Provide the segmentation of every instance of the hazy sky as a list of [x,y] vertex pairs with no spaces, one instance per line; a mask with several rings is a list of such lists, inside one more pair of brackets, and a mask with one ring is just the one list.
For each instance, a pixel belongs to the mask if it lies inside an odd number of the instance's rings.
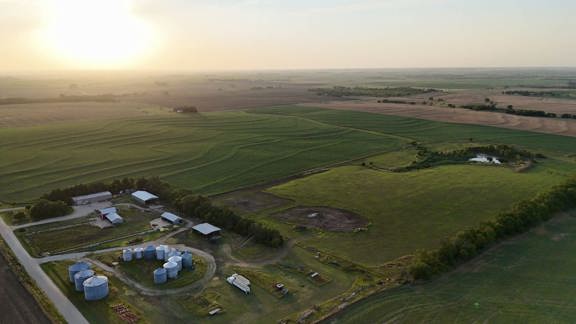
[[323,68],[515,66],[576,66],[576,0],[261,0],[0,0],[0,70],[27,70],[109,68],[180,69],[189,70]]

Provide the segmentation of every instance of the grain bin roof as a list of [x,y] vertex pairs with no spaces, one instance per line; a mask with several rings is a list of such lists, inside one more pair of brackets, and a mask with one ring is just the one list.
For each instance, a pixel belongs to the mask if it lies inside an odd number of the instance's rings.
[[137,191],[133,193],[132,192],[132,196],[142,201],[146,201],[144,202],[151,200],[158,199],[159,197],[146,191]]
[[204,235],[208,235],[221,230],[221,229],[208,223],[201,223],[203,224],[199,224],[193,227],[193,229],[200,233]]

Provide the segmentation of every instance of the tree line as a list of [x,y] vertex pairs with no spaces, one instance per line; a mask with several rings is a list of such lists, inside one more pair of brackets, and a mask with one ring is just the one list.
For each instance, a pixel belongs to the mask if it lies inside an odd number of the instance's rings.
[[424,88],[402,87],[373,88],[367,87],[350,87],[336,86],[332,88],[317,88],[309,89],[309,91],[314,92],[320,96],[342,97],[353,96],[385,97],[401,97],[427,93],[442,92],[441,90]]
[[475,257],[491,246],[505,239],[524,232],[550,219],[557,213],[576,208],[576,178],[572,178],[565,183],[535,197],[521,202],[512,207],[509,211],[498,214],[494,220],[485,222],[477,226],[458,233],[453,237],[442,242],[438,249],[419,252],[409,271],[413,278],[417,280],[425,280],[442,273],[446,272]]
[[80,184],[66,188],[55,189],[41,197],[45,200],[61,202],[66,206],[73,204],[72,197],[105,191],[109,191],[116,194],[134,190],[146,190],[159,196],[162,201],[173,206],[185,217],[196,217],[220,227],[245,236],[253,235],[256,242],[267,246],[276,247],[283,245],[284,239],[280,232],[251,219],[245,218],[226,208],[213,205],[209,198],[193,194],[188,190],[172,188],[168,183],[162,181],[157,177],[149,178],[129,178],[117,179],[109,183],[99,182],[87,184]]

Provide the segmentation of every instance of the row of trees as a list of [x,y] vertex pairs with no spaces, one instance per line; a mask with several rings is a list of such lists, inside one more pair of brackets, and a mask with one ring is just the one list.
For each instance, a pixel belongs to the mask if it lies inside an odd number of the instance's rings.
[[213,205],[208,198],[202,196],[188,195],[179,199],[175,202],[175,206],[180,210],[185,217],[198,217],[206,221],[244,236],[254,236],[254,240],[258,243],[273,247],[279,247],[283,245],[284,239],[280,233],[276,229],[271,229],[253,220],[241,217],[231,210]]
[[308,90],[316,93],[320,96],[342,97],[353,96],[385,97],[402,97],[420,94],[442,92],[442,90],[407,87],[392,87],[382,88],[360,87],[350,87],[336,86],[332,88],[316,88]]
[[52,201],[44,199],[41,199],[30,208],[30,217],[34,220],[40,220],[45,219],[62,216],[66,215],[72,212],[72,208],[63,201]]
[[557,213],[571,209],[576,208],[576,177],[559,186],[547,192],[539,195],[532,199],[526,200],[514,206],[510,211],[499,214],[493,221],[485,222],[478,226],[459,233],[452,238],[444,241],[438,249],[420,252],[409,270],[414,279],[425,280],[452,269],[458,265],[473,258],[489,247],[502,240],[518,234],[523,233],[537,225],[552,218]]
[[129,190],[146,190],[158,195],[162,201],[173,206],[186,217],[196,217],[223,228],[245,236],[253,235],[255,242],[273,247],[280,247],[285,241],[279,231],[267,227],[253,220],[242,217],[230,210],[222,207],[214,206],[208,198],[196,195],[187,190],[173,188],[167,183],[162,181],[157,177],[150,178],[131,178],[117,179],[110,183],[99,182],[88,184],[81,184],[62,189],[55,189],[42,197],[47,200],[59,202],[63,204],[72,204],[72,197],[103,191],[109,191],[116,194]]
[[537,154],[508,145],[492,145],[469,147],[464,149],[449,151],[432,151],[420,143],[415,142],[411,145],[417,149],[417,160],[407,166],[394,169],[395,172],[405,172],[420,169],[429,168],[436,165],[445,164],[465,163],[471,158],[481,154],[498,157],[501,162],[517,162],[525,160],[533,161],[537,158],[546,158],[541,154]]

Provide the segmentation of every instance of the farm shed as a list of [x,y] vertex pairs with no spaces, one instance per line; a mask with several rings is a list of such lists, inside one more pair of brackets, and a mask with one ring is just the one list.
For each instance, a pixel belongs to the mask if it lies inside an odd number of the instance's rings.
[[133,193],[132,192],[132,197],[138,202],[142,204],[149,204],[154,203],[158,201],[159,197],[146,191],[137,191]]
[[74,205],[85,205],[87,204],[109,200],[112,198],[112,193],[108,191],[104,191],[106,192],[102,192],[86,195],[74,197],[72,198]]
[[115,225],[120,224],[124,222],[123,218],[115,212],[111,213],[109,213],[103,216],[109,221],[109,222]]
[[166,221],[175,225],[184,223],[183,222],[183,219],[180,217],[174,214],[168,212],[164,212],[161,216],[162,219]]
[[98,210],[98,212],[103,219],[107,214],[116,213],[117,213],[117,209],[114,207],[110,207],[106,208],[103,208]]
[[195,226],[193,228],[195,231],[206,237],[213,238],[219,237],[221,229],[208,223],[203,223]]

